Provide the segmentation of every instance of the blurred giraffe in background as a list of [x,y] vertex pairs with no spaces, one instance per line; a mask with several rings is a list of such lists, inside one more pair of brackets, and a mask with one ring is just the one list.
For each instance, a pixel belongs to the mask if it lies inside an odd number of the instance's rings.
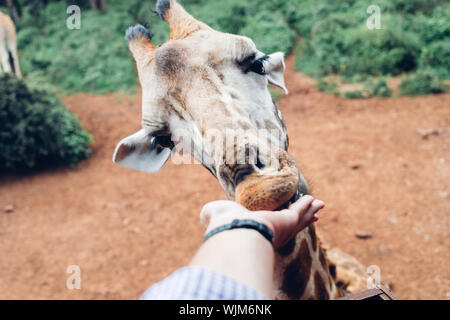
[[[7,15],[1,12],[0,13],[0,51],[1,71],[8,73],[14,72],[17,76],[21,78],[22,76],[19,64],[18,54],[17,51],[16,32],[14,24],[11,18]],[[11,66],[10,59],[10,53],[13,61]]]
[[[251,210],[274,210],[283,208],[309,192],[308,186],[293,158],[288,152],[289,145],[285,123],[268,89],[269,84],[276,86],[287,92],[284,82],[284,54],[279,52],[268,55],[258,50],[252,40],[246,37],[219,32],[190,16],[176,0],[158,0],[156,12],[170,27],[169,41],[157,48],[152,42],[152,35],[147,29],[139,25],[128,29],[126,35],[129,47],[135,59],[142,89],[142,129],[118,143],[113,158],[114,162],[124,167],[149,172],[155,172],[161,169],[171,155],[171,150],[188,152],[217,178],[228,199],[236,201]],[[274,297],[278,299],[332,299],[341,296],[343,287],[352,293],[364,289],[365,283],[364,274],[342,271],[354,267],[349,263],[344,263],[339,254],[334,255],[336,259],[331,263],[312,225],[297,234],[296,238],[278,252],[276,259],[274,283]],[[238,133],[231,143],[225,142],[228,131]],[[235,155],[243,155],[246,161],[240,162]],[[267,132],[262,138],[260,132]]]

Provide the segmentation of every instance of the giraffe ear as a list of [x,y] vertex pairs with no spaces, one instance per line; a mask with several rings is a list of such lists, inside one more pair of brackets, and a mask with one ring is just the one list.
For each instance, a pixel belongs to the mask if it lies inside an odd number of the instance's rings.
[[282,89],[286,95],[288,91],[285,85],[284,78],[285,63],[284,62],[284,53],[278,52],[268,56],[269,58],[265,61],[264,65],[269,83]]
[[172,151],[168,148],[161,147],[157,142],[156,137],[150,135],[142,129],[134,134],[120,141],[117,146],[113,156],[113,162],[123,167],[145,172],[154,173],[160,170],[167,161]]

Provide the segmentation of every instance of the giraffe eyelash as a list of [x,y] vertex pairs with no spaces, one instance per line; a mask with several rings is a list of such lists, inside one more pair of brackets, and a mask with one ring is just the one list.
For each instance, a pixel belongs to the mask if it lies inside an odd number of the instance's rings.
[[237,61],[237,64],[242,67],[247,67],[253,63],[256,57],[256,53],[253,53],[251,54],[242,60]]

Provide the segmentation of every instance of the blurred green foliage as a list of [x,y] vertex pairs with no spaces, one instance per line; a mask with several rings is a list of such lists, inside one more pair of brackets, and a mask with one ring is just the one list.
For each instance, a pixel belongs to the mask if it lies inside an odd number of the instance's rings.
[[450,89],[450,86],[444,83],[440,80],[439,76],[436,72],[431,69],[421,69],[409,77],[408,77],[400,83],[399,87],[401,95],[406,95],[417,96],[422,95],[442,93]]
[[339,95],[345,98],[354,99],[358,99],[374,97],[392,97],[392,90],[388,87],[386,79],[382,77],[376,78],[368,78],[363,84],[363,88],[356,90],[350,90],[341,92],[339,88],[340,84],[339,80],[330,76],[321,78],[316,82],[318,90],[325,93],[330,94]]
[[[130,26],[137,23],[149,26],[154,36],[153,41],[157,44],[164,43],[168,37],[169,27],[154,14],[155,1],[130,0],[126,1],[108,0],[106,14],[90,10],[88,1],[72,1],[82,7],[81,30],[70,30],[66,29],[67,9],[66,1],[48,1],[44,3],[32,0],[22,0],[24,15],[19,27],[18,40],[21,56],[21,64],[24,73],[30,81],[50,84],[63,93],[86,92],[103,93],[121,90],[131,94],[137,87],[137,78],[133,60],[130,56],[124,38],[125,30]],[[263,0],[245,2],[238,0],[217,1],[195,0],[183,0],[183,4],[190,13],[200,20],[221,31],[245,35],[251,37],[263,52],[271,53],[277,51],[289,52],[294,44],[295,33],[288,25],[280,12],[269,11],[268,2]]]
[[126,12],[119,10],[110,11],[107,15],[88,10],[82,11],[81,30],[68,30],[66,26],[67,15],[66,10],[67,6],[65,2],[54,2],[41,9],[38,16],[34,16],[34,7],[26,7],[24,17],[21,22],[18,37],[19,49],[22,53],[21,64],[23,71],[29,78],[37,77],[41,79],[45,79],[56,86],[65,93],[80,92],[90,92],[101,93],[119,90],[129,91],[135,87],[135,78],[133,62],[128,58],[126,45],[123,39],[124,30],[134,21]]
[[[330,0],[302,0],[301,13],[292,14],[291,23],[303,38],[297,48],[297,69],[319,79],[334,74],[339,75],[344,80],[352,82],[367,79],[377,85],[377,80],[370,80],[380,76],[394,76],[405,73],[418,72],[417,76],[410,77],[407,81],[433,81],[433,83],[423,83],[424,87],[435,87],[444,88],[442,80],[450,80],[450,5],[449,1],[425,0],[344,0],[340,1]],[[378,5],[381,11],[381,29],[370,30],[365,24],[370,15],[366,10],[371,5]],[[368,95],[391,96],[390,90],[380,82],[373,93],[368,91]]]
[[335,95],[339,94],[338,83],[330,77],[327,79],[328,78],[323,78],[318,81],[317,82],[316,84],[319,91],[330,94],[335,94]]
[[361,99],[365,98],[365,97],[362,90],[354,90],[352,91],[347,91],[343,92],[343,97],[350,99]]
[[55,96],[47,91],[31,89],[21,80],[10,74],[2,74],[0,78],[0,151],[0,172],[21,171],[27,171],[62,165],[74,166],[80,161],[92,154],[88,146],[92,141],[92,137],[82,129],[79,121]]
[[435,73],[440,79],[450,79],[450,39],[440,41],[436,41],[432,43],[428,46],[423,48],[419,59],[419,63],[420,69],[432,69]]
[[[428,69],[441,80],[449,79],[450,2],[437,0],[254,0],[250,1],[234,0],[182,0],[181,2],[194,17],[221,31],[249,36],[254,40],[260,50],[267,53],[278,51],[291,52],[298,37],[302,40],[296,48],[297,58],[297,69],[317,79],[334,74],[347,81],[363,81],[381,76],[393,76]],[[122,90],[131,93],[138,85],[134,66],[123,38],[126,28],[136,23],[150,25],[156,45],[167,40],[169,29],[153,12],[156,0],[107,0],[107,13],[92,12],[87,0],[69,1],[82,7],[82,30],[68,30],[65,25],[67,1],[47,0],[19,0],[23,7],[24,16],[19,26],[18,38],[23,69],[27,77],[36,81],[49,83],[66,93],[82,91],[100,93]],[[370,15],[366,10],[372,4],[381,8],[381,30],[369,30],[365,24]]]
[[371,78],[364,83],[364,92],[365,90],[367,96],[372,97],[391,97],[392,95],[392,91],[387,85],[386,79],[381,77],[376,79]]

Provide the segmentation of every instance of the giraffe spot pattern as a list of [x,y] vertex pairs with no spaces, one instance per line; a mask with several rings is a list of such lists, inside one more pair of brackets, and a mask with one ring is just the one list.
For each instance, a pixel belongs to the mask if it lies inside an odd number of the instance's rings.
[[318,272],[316,270],[314,277],[314,283],[316,295],[316,298],[320,300],[327,300],[329,299],[329,295],[325,285],[325,283],[324,281]]
[[278,250],[278,254],[279,254],[284,257],[285,257],[291,254],[293,251],[295,247],[295,238],[293,238],[285,245]]
[[290,262],[287,266],[284,273],[284,277],[282,287],[283,292],[285,292],[288,297],[292,299],[299,299],[303,294],[306,288],[311,272],[312,258],[309,251],[308,244],[304,238],[301,243],[297,258]]

